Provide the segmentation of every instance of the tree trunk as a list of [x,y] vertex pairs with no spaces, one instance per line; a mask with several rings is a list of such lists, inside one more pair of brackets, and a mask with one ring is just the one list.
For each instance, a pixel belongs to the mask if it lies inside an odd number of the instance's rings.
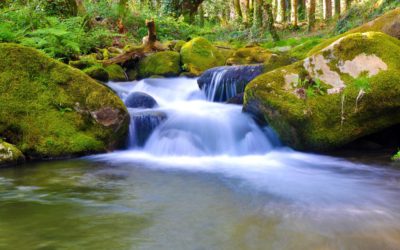
[[291,0],[291,22],[294,27],[298,27],[298,0]]
[[332,0],[324,0],[323,9],[324,7],[324,18],[325,20],[329,20],[332,16]]
[[262,14],[263,16],[262,9],[262,4],[263,0],[254,0],[254,9],[253,26],[256,28],[258,28],[262,26]]
[[335,12],[335,16],[338,16],[339,17],[341,13],[341,0],[334,0],[335,9],[334,7]]
[[272,3],[272,9],[273,17],[275,18],[274,21],[275,21],[278,15],[278,0],[273,0]]
[[314,29],[315,23],[315,16],[316,4],[316,0],[309,0],[308,9],[308,31],[310,32]]
[[264,5],[265,7],[266,15],[267,19],[266,21],[267,29],[271,35],[274,41],[279,41],[280,39],[275,28],[274,23],[274,18],[271,4],[268,3]]
[[350,9],[352,1],[350,0],[344,0],[343,3],[343,10],[347,10]]
[[103,65],[105,66],[113,64],[124,64],[129,61],[134,60],[136,60],[143,57],[148,53],[154,52],[156,51],[165,50],[162,45],[158,40],[157,42],[156,28],[154,20],[146,20],[146,26],[148,30],[148,34],[147,36],[143,38],[143,45],[139,47],[133,49],[117,56],[108,60],[103,61]]
[[246,26],[247,27],[248,27],[251,21],[251,17],[249,16],[251,16],[250,9],[250,0],[244,0],[243,3],[243,8],[244,6],[242,13],[242,14],[244,17],[244,22]]
[[282,23],[286,21],[286,1],[284,0],[278,0],[278,4],[277,9],[278,9],[277,13],[278,11],[277,21],[278,23]]
[[233,0],[233,4],[235,11],[235,13],[239,20],[240,18],[240,21],[243,17],[243,15],[240,4],[240,0]]

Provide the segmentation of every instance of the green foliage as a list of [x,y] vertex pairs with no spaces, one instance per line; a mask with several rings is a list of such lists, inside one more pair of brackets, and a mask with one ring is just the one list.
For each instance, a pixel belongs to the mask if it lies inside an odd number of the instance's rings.
[[327,91],[327,89],[320,79],[316,78],[312,80],[307,79],[303,79],[299,78],[297,86],[298,87],[305,89],[306,95],[306,96],[310,98],[319,95],[325,95]]
[[82,17],[72,17],[64,18],[61,16],[52,16],[39,6],[32,3],[25,6],[11,5],[12,10],[0,12],[0,42],[11,42],[20,43],[24,45],[42,50],[51,57],[68,60],[68,59],[76,57],[81,54],[86,54],[98,47],[103,47],[111,44],[114,35],[107,29],[103,27],[87,28],[86,18]]
[[371,89],[371,85],[369,80],[367,76],[362,76],[357,78],[353,81],[353,85],[359,89],[359,90],[363,90],[365,92],[369,92]]
[[353,4],[351,8],[348,10],[344,16],[340,18],[336,24],[335,31],[336,34],[341,34],[351,29],[359,26],[366,22],[371,20],[382,14],[395,8],[400,7],[400,1],[396,0],[383,0],[382,4],[377,8],[375,7],[376,1],[374,0],[369,0],[361,4]]
[[394,161],[400,161],[400,150],[394,155],[393,155],[391,159]]

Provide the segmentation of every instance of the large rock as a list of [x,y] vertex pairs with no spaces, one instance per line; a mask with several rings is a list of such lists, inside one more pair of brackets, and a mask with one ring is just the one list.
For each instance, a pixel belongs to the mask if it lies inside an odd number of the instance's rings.
[[130,94],[129,95],[125,101],[125,105],[129,108],[152,108],[158,105],[155,99],[151,96],[145,93],[141,92],[134,92]]
[[198,76],[206,70],[215,67],[225,65],[225,61],[223,57],[216,47],[215,47],[207,40],[201,37],[197,37],[188,42],[182,46],[181,51],[181,58],[184,69],[193,75]]
[[277,131],[284,142],[297,149],[304,150],[315,150],[320,151],[342,146],[356,139],[379,131],[396,124],[400,123],[400,83],[400,41],[383,33],[375,32],[349,34],[343,37],[319,52],[297,63],[269,72],[258,77],[248,84],[245,93],[245,110],[254,114],[259,118],[264,119]]
[[335,41],[341,38],[350,34],[366,32],[381,32],[385,33],[390,36],[400,39],[400,8],[390,11],[379,17],[363,25],[356,28],[350,30],[338,36],[328,39],[312,49],[308,54],[309,56],[325,48]]
[[3,166],[13,165],[19,163],[24,162],[25,158],[21,151],[13,145],[10,144],[5,142],[0,139],[0,167]]
[[138,69],[138,73],[140,78],[146,78],[154,75],[167,76],[177,76],[181,73],[180,62],[180,55],[178,52],[170,51],[166,51],[164,52],[160,52],[152,54],[146,57],[140,61]]
[[0,44],[0,136],[17,147],[28,158],[57,158],[111,150],[119,146],[124,142],[129,123],[129,115],[121,100],[107,87],[98,83],[78,70],[50,58],[37,50],[14,44]]

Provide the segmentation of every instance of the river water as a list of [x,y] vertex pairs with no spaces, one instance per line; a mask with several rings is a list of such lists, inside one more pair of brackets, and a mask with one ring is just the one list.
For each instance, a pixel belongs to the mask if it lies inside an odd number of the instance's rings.
[[[127,150],[73,160],[33,163],[18,168],[0,169],[0,249],[400,249],[400,171],[392,167],[357,163],[338,158],[297,152],[281,145],[271,129],[258,127],[251,118],[241,112],[240,106],[209,102],[193,79],[147,79],[139,82],[125,83],[108,83],[124,100],[131,92],[141,91],[153,96],[160,105],[151,112],[163,113],[166,117],[142,146],[135,143],[136,127],[131,127]],[[143,109],[128,109],[133,117]]]

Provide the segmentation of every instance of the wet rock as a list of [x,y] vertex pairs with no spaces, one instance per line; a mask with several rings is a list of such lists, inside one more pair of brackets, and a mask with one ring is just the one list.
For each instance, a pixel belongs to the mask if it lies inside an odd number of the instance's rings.
[[163,112],[157,111],[143,111],[139,112],[131,113],[131,133],[133,133],[133,141],[131,146],[143,146],[152,133],[163,121],[167,119],[167,115]]
[[134,92],[130,94],[125,101],[125,105],[129,108],[152,108],[158,105],[155,99],[151,96],[145,93],[141,92]]
[[256,77],[264,72],[264,65],[228,66],[215,68],[205,71],[198,80],[198,84],[200,88],[204,90],[208,99],[214,101],[223,102],[228,100],[234,97],[238,94],[243,93],[245,88],[248,83]]

